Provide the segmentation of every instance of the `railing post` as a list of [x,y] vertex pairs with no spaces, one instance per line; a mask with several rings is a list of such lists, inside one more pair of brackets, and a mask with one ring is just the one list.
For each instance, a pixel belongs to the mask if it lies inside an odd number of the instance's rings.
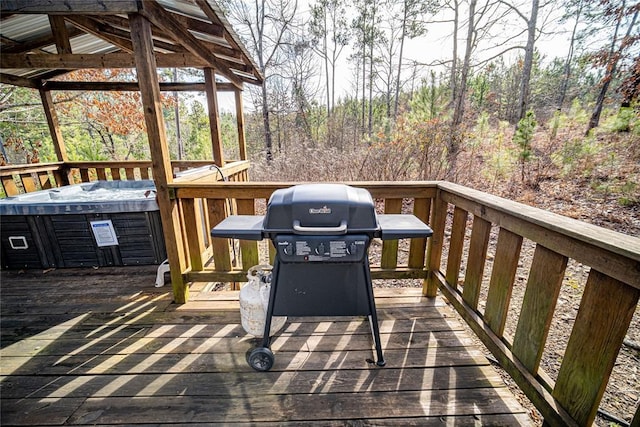
[[438,189],[432,207],[432,211],[430,224],[433,230],[433,234],[429,240],[427,252],[427,260],[428,274],[423,285],[423,294],[428,297],[436,297],[438,288],[438,281],[434,274],[440,267],[443,245],[448,204],[441,198],[442,190]]

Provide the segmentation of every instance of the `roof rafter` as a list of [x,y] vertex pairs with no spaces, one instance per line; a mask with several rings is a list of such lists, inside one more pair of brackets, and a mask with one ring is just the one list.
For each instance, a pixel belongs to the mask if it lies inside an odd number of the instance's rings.
[[75,26],[93,35],[104,40],[125,51],[131,53],[133,52],[133,47],[131,41],[127,38],[122,37],[115,35],[111,32],[107,31],[104,24],[95,21],[88,17],[84,16],[70,15],[63,18]]
[[52,32],[53,37],[55,41],[57,51],[59,54],[72,53],[69,34],[65,23],[64,18],[58,15],[49,15],[48,17],[50,24]]
[[215,69],[222,74],[233,83],[240,87],[242,86],[242,80],[234,74],[228,66],[221,61],[205,46],[182,25],[178,20],[174,19],[172,14],[168,13],[158,4],[154,2],[145,2],[141,11],[142,15],[155,25],[164,30],[173,37],[174,40],[190,52],[204,60],[207,64]]

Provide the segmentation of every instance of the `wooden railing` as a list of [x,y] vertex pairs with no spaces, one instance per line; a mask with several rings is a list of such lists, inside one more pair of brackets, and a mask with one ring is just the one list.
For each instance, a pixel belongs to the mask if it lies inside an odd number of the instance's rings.
[[[549,425],[590,425],[593,421],[613,367],[636,308],[640,294],[640,239],[628,236],[450,183],[438,183],[438,193],[431,219],[435,233],[431,244],[429,288],[438,287],[543,415]],[[555,382],[539,368],[569,259],[589,269],[579,309],[561,360]],[[520,309],[508,313],[517,269],[522,260],[521,253],[523,239],[535,245],[533,259],[527,273],[526,289]],[[487,250],[492,229],[497,235],[491,273],[484,272],[487,261]],[[516,326],[513,339],[504,333],[508,317]],[[464,279],[459,278],[464,246],[468,247]],[[446,262],[439,262],[445,247],[448,251]],[[481,293],[485,296],[483,311],[478,304]],[[450,237],[444,246],[445,229],[449,231]],[[640,420],[639,408],[634,419]]]
[[[184,237],[187,247],[185,252],[189,254],[190,269],[185,275],[187,281],[207,281],[237,282],[246,280],[246,271],[249,267],[274,259],[273,246],[265,242],[261,246],[257,242],[243,241],[238,242],[239,248],[230,245],[228,239],[210,239],[208,230],[231,213],[249,215],[263,212],[267,200],[273,191],[293,185],[293,183],[258,183],[230,182],[225,184],[201,185],[194,183],[175,183],[171,186],[180,202],[185,229],[190,231]],[[370,191],[373,197],[381,201],[380,209],[386,213],[400,213],[405,200],[405,210],[409,209],[418,217],[428,223],[431,201],[436,195],[436,186],[426,186],[422,183],[405,183],[401,185],[386,183],[350,183],[365,187]],[[380,262],[372,263],[372,278],[425,278],[425,239],[414,239],[411,243],[408,254],[402,262],[398,262],[398,241],[386,241],[382,243],[382,254]],[[208,258],[209,253],[213,259]]]
[[[543,415],[548,425],[588,425],[592,423],[637,304],[640,293],[640,240],[450,183],[436,182],[399,182],[395,183],[365,182],[350,184],[367,188],[378,202],[378,209],[387,213],[412,212],[432,226],[435,234],[429,240],[415,239],[402,246],[396,241],[383,241],[379,261],[372,259],[372,277],[380,279],[423,279],[425,296],[435,297],[439,289],[461,315]],[[255,214],[264,212],[266,201],[273,191],[294,183],[233,183],[202,185],[195,183],[177,183],[172,186],[179,201],[186,231],[184,238],[190,266],[184,273],[185,280],[192,282],[244,282],[247,268],[274,258],[273,245],[247,241],[231,242],[227,239],[211,239],[207,231],[229,214]],[[539,368],[567,265],[570,259],[590,269],[579,309],[555,381]],[[526,271],[526,289],[520,309],[510,306],[517,267],[522,263],[521,248],[524,239],[535,247],[533,259]],[[517,325],[512,338],[504,332],[508,319]],[[489,273],[487,250],[490,245],[495,251]],[[463,262],[465,267],[465,277],[459,278]],[[491,234],[497,235],[497,242],[490,244]]]
[[1,192],[3,197],[10,196],[46,189],[63,186],[68,184],[66,177],[62,172],[62,167],[63,163],[47,163],[43,164],[0,166],[0,174]]
[[[84,161],[82,162],[65,162],[4,166],[0,168],[1,195],[4,197],[67,185],[100,180],[134,180],[153,179],[151,161]],[[224,173],[219,173],[212,165],[211,161],[200,160],[196,161],[172,161],[173,175],[178,175],[182,172],[192,169],[200,169],[196,175],[186,175],[180,180],[187,181],[197,177],[198,181],[222,180],[222,174],[226,179],[237,180],[247,180],[248,161],[239,161],[229,162],[223,167]]]

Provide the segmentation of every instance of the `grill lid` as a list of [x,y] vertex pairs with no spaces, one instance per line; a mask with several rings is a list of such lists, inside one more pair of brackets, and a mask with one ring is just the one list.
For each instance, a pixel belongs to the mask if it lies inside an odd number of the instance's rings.
[[373,199],[367,190],[342,184],[304,184],[277,190],[271,196],[268,203],[267,211],[263,224],[264,231],[268,233],[326,234],[342,234],[360,232],[373,232],[379,229]]

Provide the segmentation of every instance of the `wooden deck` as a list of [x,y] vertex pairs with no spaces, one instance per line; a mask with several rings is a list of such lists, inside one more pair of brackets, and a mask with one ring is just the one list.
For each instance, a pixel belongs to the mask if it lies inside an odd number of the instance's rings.
[[362,318],[290,318],[271,346],[277,359],[271,372],[256,373],[246,364],[245,353],[253,344],[240,325],[238,292],[208,292],[204,283],[192,285],[192,301],[183,305],[173,305],[171,287],[154,288],[155,271],[154,267],[127,268],[69,269],[47,272],[1,272],[1,354],[0,365],[1,425],[214,425],[218,424],[317,425],[531,425],[531,420],[466,333],[456,314],[440,299],[422,298],[419,289],[375,289],[387,366],[380,369],[370,362],[373,357],[370,329]]

